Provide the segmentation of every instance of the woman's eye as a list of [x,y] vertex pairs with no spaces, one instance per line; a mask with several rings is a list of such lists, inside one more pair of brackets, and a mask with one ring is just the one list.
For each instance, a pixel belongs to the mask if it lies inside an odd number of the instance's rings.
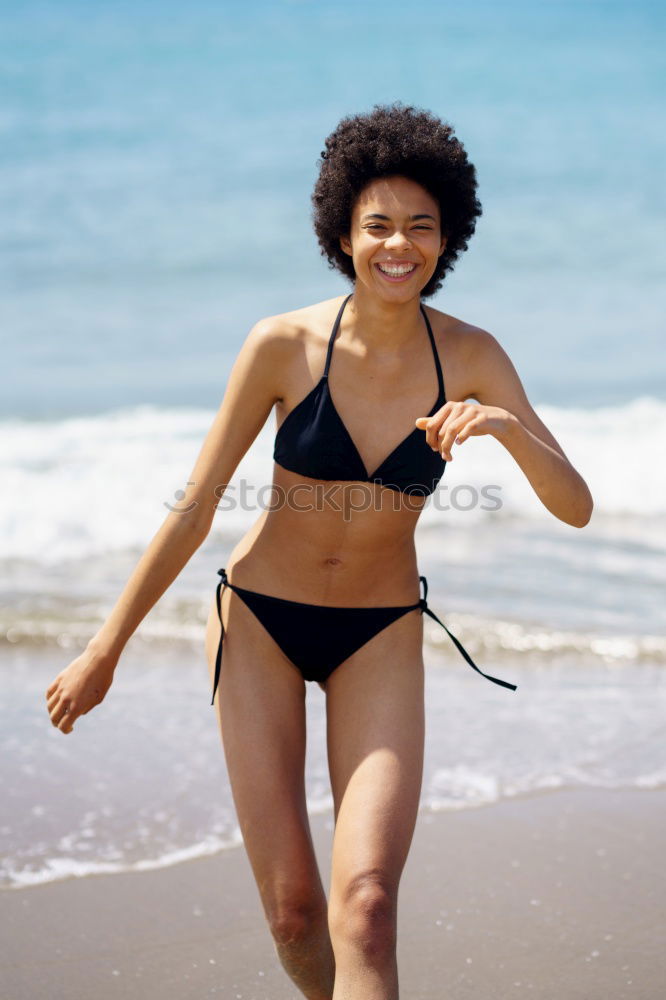
[[[371,224],[365,227],[368,230],[384,229],[385,227],[380,224]],[[418,225],[412,228],[417,229],[421,229],[427,231],[432,231],[432,227],[425,225]]]

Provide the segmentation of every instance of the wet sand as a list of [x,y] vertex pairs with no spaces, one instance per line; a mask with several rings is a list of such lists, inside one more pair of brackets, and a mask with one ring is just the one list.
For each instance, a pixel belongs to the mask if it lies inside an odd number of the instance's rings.
[[[666,885],[662,846],[665,823],[666,791],[576,789],[550,792],[475,809],[420,815],[400,891],[398,956],[402,999],[411,1000],[500,1000],[521,996],[546,1000],[660,1000],[666,985]],[[0,977],[1,1000],[111,1000],[193,1000],[215,995],[236,1000],[299,1000],[301,994],[290,984],[275,955],[244,849],[238,848],[155,871],[85,877],[0,893],[3,947]],[[311,820],[324,881],[328,885],[332,819],[319,815]]]

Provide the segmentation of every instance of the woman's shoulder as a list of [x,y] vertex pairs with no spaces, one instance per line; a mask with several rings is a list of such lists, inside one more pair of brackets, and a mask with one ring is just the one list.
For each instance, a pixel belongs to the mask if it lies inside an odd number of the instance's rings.
[[492,354],[499,345],[498,339],[486,329],[448,313],[427,305],[426,310],[438,348],[449,348],[469,358],[476,356]]
[[283,329],[287,332],[291,332],[297,328],[310,325],[325,316],[329,315],[331,311],[340,305],[347,296],[341,295],[281,313],[261,318],[256,325],[265,325],[275,329]]
[[499,368],[511,362],[497,337],[486,329],[468,321],[428,306],[426,310],[431,324],[440,361],[446,374],[447,397],[455,399],[478,398],[479,387],[485,385]]
[[305,347],[323,340],[328,340],[332,327],[331,315],[334,315],[346,296],[332,298],[281,313],[263,317],[257,321],[250,332],[250,336],[258,342],[280,348],[283,352]]

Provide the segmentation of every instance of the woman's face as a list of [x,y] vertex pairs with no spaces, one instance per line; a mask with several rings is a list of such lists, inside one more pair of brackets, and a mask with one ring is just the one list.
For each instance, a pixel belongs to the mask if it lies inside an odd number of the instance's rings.
[[419,184],[401,175],[375,179],[362,190],[353,208],[350,235],[339,238],[342,251],[352,256],[357,284],[361,282],[382,298],[391,301],[404,301],[418,295],[433,275],[439,258],[446,246],[446,237],[441,236],[441,222],[438,202]]

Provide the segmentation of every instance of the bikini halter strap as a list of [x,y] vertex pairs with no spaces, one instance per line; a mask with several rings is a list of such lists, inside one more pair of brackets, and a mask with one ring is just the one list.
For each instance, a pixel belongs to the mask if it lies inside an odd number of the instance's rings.
[[329,370],[332,356],[334,341],[337,334],[344,309],[353,293],[350,293],[344,300],[337,315],[329,340],[329,342],[323,378],[328,378]]
[[[420,303],[420,309],[424,318],[432,350],[438,380],[439,396],[440,398],[445,396],[443,375],[432,328],[428,316],[422,303]],[[328,378],[335,338],[338,332],[343,312],[353,293],[352,291],[344,300],[339,310],[329,340],[325,366],[323,377]]]

